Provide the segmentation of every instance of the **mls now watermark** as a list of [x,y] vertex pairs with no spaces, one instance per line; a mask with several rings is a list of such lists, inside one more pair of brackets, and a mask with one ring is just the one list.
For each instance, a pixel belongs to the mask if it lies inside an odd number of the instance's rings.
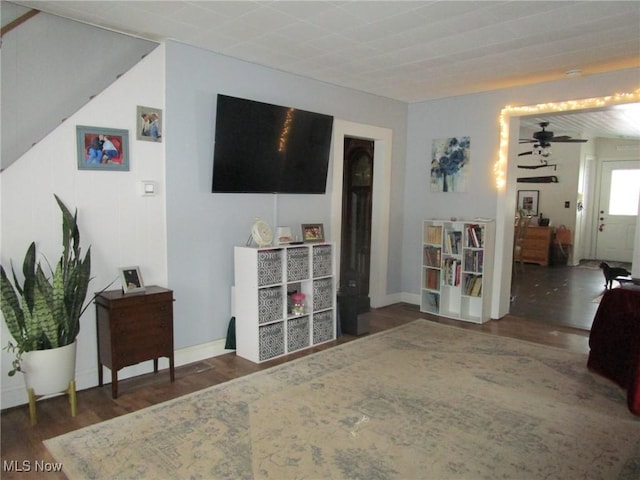
[[63,465],[59,462],[50,462],[38,460],[33,461],[29,460],[17,461],[19,460],[3,460],[3,472],[42,472],[46,473],[61,472]]

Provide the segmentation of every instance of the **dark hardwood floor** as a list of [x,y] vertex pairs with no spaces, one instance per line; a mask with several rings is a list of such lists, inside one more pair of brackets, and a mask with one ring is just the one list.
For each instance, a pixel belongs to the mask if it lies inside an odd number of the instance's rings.
[[[533,264],[525,264],[522,271],[519,264],[514,270],[512,285],[512,300],[510,314],[529,319],[554,325],[590,330],[595,313],[599,304],[593,301],[605,292],[603,272],[597,266],[599,261],[582,261],[580,266],[574,267],[562,266],[546,267]],[[619,285],[614,281],[614,287]]]
[[[176,368],[174,383],[170,383],[166,371],[123,380],[119,384],[119,397],[115,400],[111,398],[111,385],[97,387],[77,392],[78,414],[71,418],[67,397],[63,396],[47,399],[37,403],[38,425],[30,427],[27,405],[1,411],[1,457],[3,468],[0,476],[4,479],[43,479],[43,474],[34,471],[35,461],[54,462],[41,441],[49,438],[131,412],[263,369],[285,361],[357,339],[353,336],[345,335],[335,341],[321,346],[264,364],[256,365],[231,353]],[[588,352],[588,330],[597,306],[592,300],[603,291],[602,275],[599,270],[571,267],[553,268],[525,265],[525,273],[515,277],[513,284],[514,299],[512,313],[504,318],[480,325],[457,321],[421,313],[417,306],[403,303],[373,310],[365,315],[369,320],[371,333],[375,333],[422,318],[442,323],[561,348],[583,354]],[[8,464],[13,461],[24,471],[8,471]],[[46,478],[67,478],[61,473],[49,473]],[[27,472],[23,466],[30,466],[32,470]]]

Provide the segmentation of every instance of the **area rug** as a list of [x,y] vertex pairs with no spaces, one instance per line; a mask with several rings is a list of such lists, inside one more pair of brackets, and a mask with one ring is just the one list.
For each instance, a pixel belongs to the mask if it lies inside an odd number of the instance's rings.
[[638,479],[640,475],[640,421],[627,410],[623,392],[612,383],[587,371],[585,355],[421,320],[360,339],[167,402],[45,441],[46,446],[71,479],[363,479]]
[[577,267],[581,268],[592,269],[596,269],[594,270],[600,269],[600,263],[605,262],[611,267],[624,268],[631,271],[631,263],[623,262],[612,261],[598,260],[581,260]]

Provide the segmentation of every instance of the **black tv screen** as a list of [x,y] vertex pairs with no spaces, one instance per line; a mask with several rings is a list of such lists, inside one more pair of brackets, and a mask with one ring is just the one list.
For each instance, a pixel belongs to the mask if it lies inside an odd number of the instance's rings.
[[332,116],[218,94],[217,99],[212,193],[277,193],[318,194],[325,193],[330,152],[333,120]]

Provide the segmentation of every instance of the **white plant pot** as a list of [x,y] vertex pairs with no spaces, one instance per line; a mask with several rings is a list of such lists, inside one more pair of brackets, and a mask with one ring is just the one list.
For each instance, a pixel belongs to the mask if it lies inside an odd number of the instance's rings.
[[32,351],[23,353],[21,363],[21,369],[24,374],[27,389],[32,388],[36,395],[46,395],[66,391],[69,387],[69,382],[75,379],[75,368],[77,344],[77,340],[66,346],[53,349]]

